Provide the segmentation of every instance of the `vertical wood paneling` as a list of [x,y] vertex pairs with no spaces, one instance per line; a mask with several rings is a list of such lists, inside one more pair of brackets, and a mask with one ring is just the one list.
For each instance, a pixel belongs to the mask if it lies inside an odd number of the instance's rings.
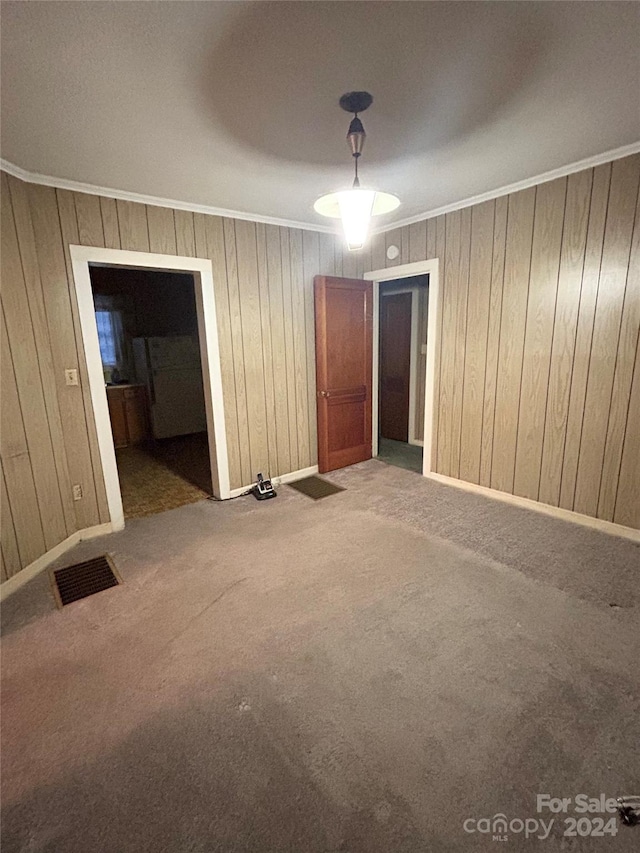
[[298,437],[298,460],[300,468],[308,467],[311,463],[309,433],[309,405],[307,387],[308,380],[307,373],[306,318],[304,296],[303,233],[298,229],[290,229],[290,251],[292,307],[294,339],[295,390],[296,398],[296,422]]
[[386,267],[386,235],[382,233],[373,235],[371,239],[371,270],[373,271],[383,269]]
[[[20,567],[24,567],[43,553],[46,548],[45,539],[29,452],[13,361],[10,349],[3,310],[0,314],[0,388],[2,399],[0,410],[0,449],[8,498],[2,508],[2,542],[8,553],[12,546],[11,528],[15,535]],[[6,274],[5,259],[3,253],[3,280]],[[5,532],[5,517],[7,521],[7,529]],[[13,524],[10,528],[9,518]],[[26,414],[31,415],[28,408]]]
[[83,193],[73,193],[76,213],[79,242],[83,245],[105,247],[105,241],[100,197]]
[[193,213],[194,225],[194,236],[196,257],[205,259],[208,258],[207,245],[207,240],[205,232],[205,224],[209,217],[204,214],[198,213]]
[[428,249],[429,247],[429,239],[435,230],[435,246],[436,250],[434,256],[439,258],[439,277],[440,281],[439,294],[439,304],[437,309],[438,321],[434,371],[434,411],[432,441],[431,466],[432,470],[437,471],[439,446],[440,394],[440,383],[442,356],[443,327],[442,323],[443,311],[443,296],[446,267],[446,238],[445,215],[440,215],[434,222],[435,229],[429,226],[428,231]]
[[[303,281],[305,312],[306,340],[307,382],[309,429],[309,465],[315,464],[317,457],[317,414],[316,391],[315,358],[315,333],[313,280],[320,268],[320,255],[319,234],[308,231],[303,231]],[[360,278],[363,273],[361,269],[356,273]]]
[[104,238],[104,245],[106,248],[121,249],[116,200],[104,197],[100,197],[100,205]]
[[[2,458],[2,467],[10,504],[10,510],[21,567],[26,567],[44,553],[47,549],[42,524],[33,473],[29,457],[27,453],[21,455]],[[11,548],[10,533],[2,543]]]
[[146,205],[146,213],[148,230],[149,250],[155,253],[176,255],[176,231],[174,219],[174,213],[172,209],[151,205]]
[[640,154],[613,163],[599,287],[596,308],[585,407],[588,416],[584,419],[578,464],[574,510],[589,515],[595,515],[597,511],[608,419],[612,393],[616,354],[619,337],[640,174]]
[[258,279],[256,236],[256,224],[247,221],[237,220],[235,226],[242,333],[246,392],[248,404],[248,426],[251,466],[250,482],[254,481],[256,473],[265,471],[269,464],[266,407],[262,344],[262,330],[260,314],[260,297]]
[[427,236],[428,220],[424,220],[419,222],[410,224],[407,228],[408,254],[409,262],[416,262],[424,260],[427,256]]
[[459,476],[464,480],[479,483],[482,437],[484,390],[488,327],[491,287],[491,276],[495,201],[490,201],[472,208],[469,285],[467,308],[467,333],[464,354],[464,394],[462,408],[463,428],[462,426]]
[[[287,373],[285,326],[285,311],[283,296],[282,259],[280,240],[280,229],[273,225],[266,225],[268,287],[269,297],[269,322],[271,334],[272,354],[271,370],[274,389],[275,424],[277,451],[277,473],[285,473],[295,469],[291,459],[289,428]],[[333,242],[332,237],[328,245],[331,251],[331,264],[334,264]]]
[[109,521],[110,517],[101,465],[101,461],[88,376],[86,360],[82,356],[84,349],[71,261],[69,247],[79,242],[74,194],[64,190],[56,190],[56,199],[58,210],[69,299],[75,336],[76,354],[78,359],[80,387],[87,431],[90,458],[93,471],[93,480],[100,522],[105,523]]
[[56,388],[56,377],[51,352],[51,345],[45,310],[39,269],[26,185],[20,181],[9,177],[9,187],[15,225],[38,361],[55,467],[67,536],[76,530],[76,523],[60,413]]
[[219,343],[221,354],[221,372],[225,413],[225,424],[228,450],[229,472],[230,482],[236,487],[243,485],[240,456],[237,404],[231,329],[223,221],[220,217],[195,214],[194,223],[195,250],[198,257],[209,258],[212,263]]
[[428,224],[426,220],[420,222],[411,224],[408,228],[408,233],[409,247],[408,252],[409,262],[416,262],[424,260],[430,257],[427,252],[427,232]]
[[320,244],[320,261],[319,274],[326,275],[335,275],[335,258],[334,245],[335,239],[333,235],[327,234],[319,234]]
[[514,493],[537,501],[538,496],[551,350],[556,302],[566,194],[566,177],[541,185],[537,190],[527,307],[525,337],[519,401]]
[[116,202],[121,248],[126,250],[150,252],[147,216],[147,209],[145,205],[118,199]]
[[20,559],[16,534],[2,465],[0,463],[0,486],[1,490],[0,503],[0,515],[2,522],[0,529],[0,545],[3,561],[3,580],[16,574],[23,566]]
[[438,257],[437,246],[437,225],[438,219],[434,218],[426,222],[426,259],[429,260]]
[[464,373],[467,326],[467,312],[471,235],[471,208],[467,208],[461,211],[461,227],[460,254],[455,319],[455,340],[454,377],[462,377],[462,381],[454,379],[453,390],[452,451],[452,476],[459,477],[461,440],[462,434],[462,413],[465,377]]
[[638,485],[640,481],[640,335],[637,342],[635,362],[622,457],[613,519],[617,523],[635,528],[640,528],[640,501]]
[[[3,270],[2,281],[2,303],[6,328],[6,341],[3,340],[3,355],[10,373],[15,379],[18,401],[24,427],[27,449],[33,475],[45,545],[51,547],[67,535],[65,517],[60,494],[38,357],[38,345],[47,345],[35,338],[35,331],[40,336],[47,334],[40,326],[38,314],[32,319],[11,204],[8,182],[2,181],[2,233],[1,246]],[[11,458],[5,449],[5,465],[12,465]],[[13,419],[2,423],[7,429]],[[37,284],[31,281],[30,290]],[[17,422],[18,413],[13,414]]]
[[445,216],[445,273],[443,279],[442,324],[442,341],[440,357],[438,450],[438,472],[455,477],[452,473],[457,466],[455,462],[460,446],[454,444],[454,385],[462,379],[455,374],[456,342],[456,323],[460,292],[459,284],[461,233],[462,215],[461,211],[456,211]]
[[596,302],[598,290],[611,175],[611,163],[594,169],[585,255],[571,383],[560,495],[560,507],[573,510],[580,444],[584,417],[584,405],[586,393]]
[[495,199],[492,248],[490,296],[488,323],[487,344],[482,421],[482,438],[479,483],[489,488],[491,481],[491,476],[498,363],[501,330],[503,285],[508,211],[508,196]]
[[517,434],[518,408],[524,344],[536,189],[532,188],[510,195],[509,200],[502,307],[502,316],[496,393],[491,486],[501,491],[512,492],[513,488]]
[[256,227],[257,259],[260,311],[260,321],[262,333],[262,350],[265,394],[266,422],[268,449],[268,463],[267,470],[272,477],[280,473],[278,466],[277,439],[277,431],[275,413],[275,394],[272,365],[273,360],[271,326],[270,319],[269,287],[268,276],[266,236],[266,225],[257,222]]
[[559,504],[562,468],[569,408],[569,396],[571,384],[581,286],[582,282],[593,174],[592,169],[570,175],[568,179],[566,203],[550,366],[540,479],[539,500],[555,506]]
[[[29,195],[46,311],[49,328],[58,397],[68,461],[69,473],[73,484],[82,484],[83,498],[74,502],[78,530],[101,523],[93,467],[88,440],[88,428],[83,395],[88,389],[87,385],[65,386],[64,371],[68,368],[79,369],[79,364],[69,285],[56,191],[49,187],[29,185]],[[80,382],[84,381],[80,371]]]
[[194,215],[191,211],[178,210],[174,211],[176,239],[176,255],[184,257],[194,257],[196,252],[195,247],[194,220]]
[[292,300],[291,264],[290,251],[290,229],[280,229],[281,249],[285,340],[286,372],[288,421],[291,463],[292,470],[299,470],[302,466],[299,461],[296,403],[295,361],[294,348],[294,330]]
[[[628,423],[628,415],[637,341],[640,331],[640,193],[636,205],[634,232],[629,266],[627,276],[624,303],[608,422],[597,513],[598,517],[609,521],[613,520],[621,461],[626,428]],[[640,445],[637,452],[640,456]]]
[[358,252],[349,250],[345,248],[343,252],[342,263],[342,275],[346,278],[356,278],[358,273],[357,264]]
[[238,272],[235,225],[235,220],[224,218],[223,223],[229,304],[229,320],[231,329],[232,351],[232,362],[234,371],[239,450],[243,485],[253,483],[252,465],[250,452],[248,408],[244,363],[244,350]]

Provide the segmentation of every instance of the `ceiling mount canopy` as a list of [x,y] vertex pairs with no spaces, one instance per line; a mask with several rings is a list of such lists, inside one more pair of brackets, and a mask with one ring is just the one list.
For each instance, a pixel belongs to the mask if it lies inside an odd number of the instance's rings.
[[347,135],[347,139],[354,162],[354,180],[351,188],[334,192],[321,196],[314,204],[315,211],[324,216],[342,219],[345,236],[349,250],[357,250],[363,247],[367,239],[371,217],[390,212],[397,208],[401,201],[392,194],[361,187],[358,170],[358,163],[363,151],[366,134],[359,114],[367,109],[374,102],[371,93],[360,91],[355,91],[343,94],[338,103],[342,109],[354,115],[350,123]]

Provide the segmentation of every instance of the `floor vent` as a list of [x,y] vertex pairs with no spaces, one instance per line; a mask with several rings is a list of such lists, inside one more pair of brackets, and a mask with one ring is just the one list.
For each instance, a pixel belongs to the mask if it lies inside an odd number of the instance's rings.
[[344,488],[335,485],[320,477],[315,476],[311,476],[289,483],[290,487],[315,500],[329,496],[345,490]]
[[57,570],[53,570],[50,574],[54,596],[59,608],[71,603],[120,584],[121,579],[108,554],[102,556]]

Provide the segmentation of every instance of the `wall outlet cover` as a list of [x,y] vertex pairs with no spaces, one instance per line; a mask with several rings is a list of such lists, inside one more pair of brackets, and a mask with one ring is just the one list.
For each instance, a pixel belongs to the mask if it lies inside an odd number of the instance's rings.
[[65,369],[65,381],[67,386],[78,386],[78,369]]

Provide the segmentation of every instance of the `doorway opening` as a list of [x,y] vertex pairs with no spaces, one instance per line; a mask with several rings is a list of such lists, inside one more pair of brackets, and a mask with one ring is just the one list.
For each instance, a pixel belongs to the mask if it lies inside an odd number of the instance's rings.
[[89,270],[100,353],[124,514],[124,518],[139,518],[207,498],[213,495],[204,386],[194,277],[191,273],[129,268],[89,264]]
[[429,274],[423,274],[384,281],[380,283],[378,297],[379,334],[378,345],[378,417],[377,421],[378,439],[378,457],[381,461],[421,474],[423,470],[424,402],[426,367],[429,288]]

